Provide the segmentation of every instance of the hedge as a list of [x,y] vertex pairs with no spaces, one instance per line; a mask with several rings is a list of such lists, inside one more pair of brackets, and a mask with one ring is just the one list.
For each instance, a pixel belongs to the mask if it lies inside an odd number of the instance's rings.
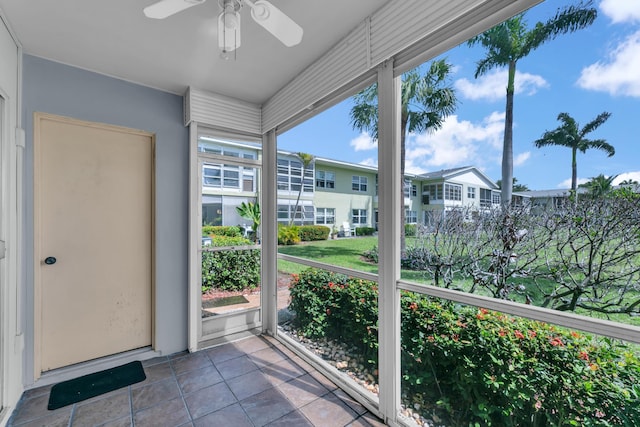
[[[401,296],[401,349],[402,394],[414,398],[406,404],[418,404],[424,414],[435,415],[446,425],[521,426],[574,425],[584,426],[607,425],[632,425],[640,419],[640,361],[632,346],[625,346],[617,341],[480,308],[459,305],[404,291]],[[339,340],[348,346],[357,345],[367,364],[377,367],[377,288],[375,283],[309,268],[294,278],[290,290],[291,300],[290,309],[297,313],[294,322],[300,333],[309,338],[327,337]]]
[[[202,293],[214,288],[218,290],[235,291],[258,288],[260,282],[260,250],[256,249],[238,250],[206,251],[207,246],[205,246],[202,255]],[[244,238],[212,235],[212,246],[216,247],[252,245],[252,242]]]

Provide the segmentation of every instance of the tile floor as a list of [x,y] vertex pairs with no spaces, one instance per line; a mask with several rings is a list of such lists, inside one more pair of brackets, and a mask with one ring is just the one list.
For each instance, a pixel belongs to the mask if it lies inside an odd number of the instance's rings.
[[9,422],[8,426],[155,426],[217,426],[232,427],[255,426],[327,426],[380,427],[383,423],[317,371],[271,337],[252,337],[246,339],[190,354],[186,352],[143,362],[147,380],[95,398],[52,411],[47,410],[50,386],[25,391]]

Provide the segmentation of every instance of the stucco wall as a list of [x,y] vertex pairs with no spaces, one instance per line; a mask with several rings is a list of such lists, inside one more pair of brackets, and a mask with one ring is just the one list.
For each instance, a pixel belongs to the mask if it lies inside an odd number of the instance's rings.
[[156,135],[155,181],[156,273],[156,336],[155,349],[165,354],[187,349],[187,325],[188,167],[188,131],[183,124],[183,105],[182,97],[25,54],[23,58],[23,121],[26,132],[25,197],[25,241],[27,245],[25,256],[26,300],[25,305],[27,359],[25,377],[27,384],[33,377],[33,232],[33,112],[44,112],[83,120],[128,127],[152,132]]

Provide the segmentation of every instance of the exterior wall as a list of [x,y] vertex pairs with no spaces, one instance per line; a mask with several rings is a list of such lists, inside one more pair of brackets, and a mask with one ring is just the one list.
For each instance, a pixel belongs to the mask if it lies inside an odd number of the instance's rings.
[[[156,231],[155,268],[156,287],[155,296],[155,349],[165,355],[187,349],[188,219],[188,176],[189,171],[188,148],[188,133],[183,124],[183,108],[182,97],[31,56],[24,55],[24,94],[23,109],[26,132],[25,197],[25,242],[33,242],[33,112],[44,112],[85,120],[135,128],[152,132],[156,135],[155,158],[155,227]],[[26,355],[25,380],[28,385],[33,379],[33,297],[33,253],[26,249],[24,272],[26,280],[25,316],[26,322]]]
[[[354,225],[352,221],[352,209],[363,209],[367,210],[367,223],[357,225],[370,227],[374,226],[373,219],[374,206],[373,201],[375,194],[375,184],[376,174],[373,172],[355,168],[338,167],[338,166],[316,162],[316,170],[330,171],[336,173],[335,182],[335,189],[329,189],[315,187],[314,203],[315,207],[336,208],[335,226],[339,230],[343,222],[347,222],[352,226]],[[352,188],[352,177],[355,175],[367,178],[367,192],[355,191]]]
[[0,135],[0,208],[0,239],[5,241],[6,252],[0,262],[0,425],[4,425],[15,406],[23,390],[22,376],[24,336],[18,303],[22,300],[23,284],[19,275],[19,252],[20,244],[18,227],[22,212],[17,207],[17,191],[20,181],[18,174],[19,163],[22,155],[22,148],[17,148],[16,129],[19,125],[18,111],[19,107],[19,88],[20,54],[18,46],[4,23],[3,18],[0,13],[0,80],[0,95],[2,99]]

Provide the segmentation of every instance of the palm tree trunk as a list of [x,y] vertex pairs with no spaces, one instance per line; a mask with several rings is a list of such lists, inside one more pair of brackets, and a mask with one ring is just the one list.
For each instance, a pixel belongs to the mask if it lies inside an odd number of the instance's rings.
[[502,184],[501,197],[502,205],[506,207],[510,206],[512,197],[513,179],[513,116],[514,86],[516,66],[516,61],[510,61],[508,72],[508,82],[506,92],[505,126],[503,147],[502,168]]
[[400,193],[401,201],[400,224],[401,224],[400,237],[400,250],[401,258],[406,258],[406,252],[405,219],[404,190],[405,162],[405,155],[406,151],[405,142],[405,131],[407,123],[407,115],[403,111],[401,119],[401,133],[400,137],[401,153],[400,166],[401,178],[400,176],[401,189]]
[[572,172],[571,191],[571,195],[575,195],[577,188],[577,148],[573,147],[575,148],[572,148]]

